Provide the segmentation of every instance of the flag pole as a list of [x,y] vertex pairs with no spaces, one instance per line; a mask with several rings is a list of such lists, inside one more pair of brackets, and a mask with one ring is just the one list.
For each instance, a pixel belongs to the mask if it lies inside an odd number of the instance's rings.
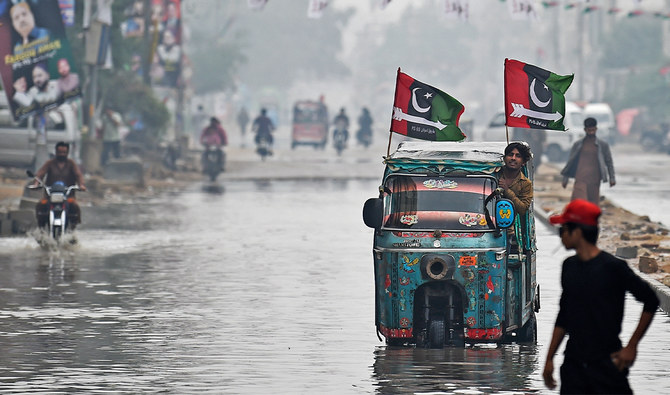
[[507,145],[509,145],[509,131],[507,123],[507,71],[506,73],[507,58],[505,58],[504,65],[503,70],[504,68],[504,103],[505,125],[506,137]]
[[390,132],[389,135],[389,140],[387,150],[387,157],[391,156],[390,155],[391,142],[392,138],[393,132]]
[[[387,157],[391,156],[390,155],[390,151],[393,132],[392,128],[393,122],[393,106],[392,108],[392,112],[391,123],[389,131],[389,140],[387,150]],[[401,68],[399,66],[397,70],[396,82],[394,90],[394,100],[393,104],[395,105],[395,99],[397,94],[397,90],[399,73],[401,72]]]

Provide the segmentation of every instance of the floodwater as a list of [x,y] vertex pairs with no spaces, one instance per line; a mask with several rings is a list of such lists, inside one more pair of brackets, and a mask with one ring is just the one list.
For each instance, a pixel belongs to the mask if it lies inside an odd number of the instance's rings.
[[670,183],[668,183],[668,166],[670,166],[670,157],[667,153],[644,152],[640,147],[620,144],[613,147],[613,158],[617,180],[615,186],[610,188],[608,184],[601,184],[601,193],[616,204],[629,210],[636,214],[649,216],[650,220],[662,223],[666,227],[670,226],[670,210],[665,209],[670,195]]
[[[77,247],[53,251],[42,250],[32,237],[0,239],[0,393],[207,393],[256,394],[369,393],[400,394],[555,393],[544,388],[541,375],[560,292],[560,263],[568,253],[560,247],[558,237],[538,222],[539,259],[538,278],[541,285],[542,309],[538,315],[538,345],[473,346],[462,349],[387,348],[375,335],[371,246],[372,232],[361,223],[362,202],[376,194],[378,181],[243,181],[220,183],[218,187],[195,184],[184,192],[84,209]],[[639,393],[670,393],[667,367],[670,362],[670,318],[660,311],[639,349],[639,358],[631,373],[631,386]],[[641,309],[634,303],[627,310],[624,339],[632,333]],[[555,364],[559,367],[563,355],[556,355]]]

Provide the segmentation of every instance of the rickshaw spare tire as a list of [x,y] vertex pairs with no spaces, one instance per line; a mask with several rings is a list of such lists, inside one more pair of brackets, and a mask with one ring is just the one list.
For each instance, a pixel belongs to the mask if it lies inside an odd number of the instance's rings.
[[445,277],[448,269],[444,261],[440,259],[435,259],[428,262],[426,266],[426,271],[428,276],[436,280],[440,280]]
[[455,270],[455,265],[454,258],[449,255],[443,256],[432,254],[423,256],[421,265],[423,273],[429,278],[435,280],[451,279]]

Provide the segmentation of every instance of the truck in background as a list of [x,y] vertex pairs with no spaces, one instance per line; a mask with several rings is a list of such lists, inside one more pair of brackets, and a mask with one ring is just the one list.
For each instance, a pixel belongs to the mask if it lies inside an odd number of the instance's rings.
[[[5,95],[0,95],[0,166],[25,167],[34,169],[42,164],[35,163],[38,132],[38,126],[33,117],[17,122],[13,120]],[[70,158],[80,163],[81,134],[76,103],[66,103],[45,113],[47,139],[46,143],[48,152],[52,155],[56,142],[63,141],[70,144]]]

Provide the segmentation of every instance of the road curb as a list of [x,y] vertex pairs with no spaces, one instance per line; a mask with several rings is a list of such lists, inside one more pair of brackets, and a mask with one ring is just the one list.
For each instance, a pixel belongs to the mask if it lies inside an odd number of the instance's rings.
[[[632,269],[637,274],[646,281],[647,281],[655,292],[660,301],[660,308],[668,315],[670,315],[670,287],[669,287],[645,273],[641,272],[631,259],[618,258],[625,260]],[[558,234],[558,229],[549,222],[549,216],[550,214],[536,205],[534,210],[535,216],[545,224],[549,226],[554,233]]]

